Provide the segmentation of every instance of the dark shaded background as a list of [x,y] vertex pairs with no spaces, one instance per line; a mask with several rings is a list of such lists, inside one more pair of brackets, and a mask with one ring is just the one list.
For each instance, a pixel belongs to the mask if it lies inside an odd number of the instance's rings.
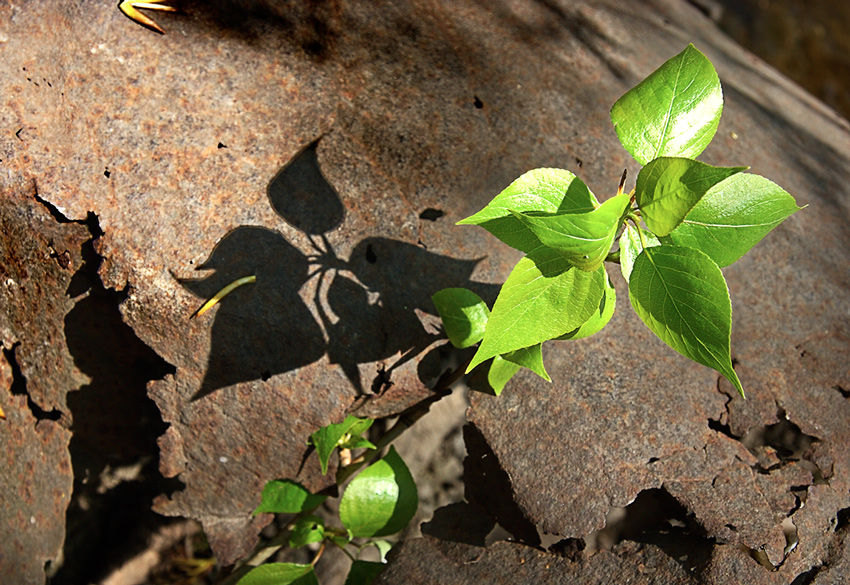
[[720,28],[740,44],[783,73],[845,117],[850,118],[850,19],[850,3],[845,0],[721,0],[717,2],[696,2],[716,20]]

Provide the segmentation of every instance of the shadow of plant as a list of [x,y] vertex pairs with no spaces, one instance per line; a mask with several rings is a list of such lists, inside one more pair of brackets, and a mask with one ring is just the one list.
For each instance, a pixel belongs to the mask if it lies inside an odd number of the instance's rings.
[[[420,355],[440,335],[426,330],[416,313],[437,314],[429,296],[442,288],[464,286],[475,290],[482,298],[493,301],[499,286],[470,282],[470,277],[479,260],[460,260],[429,252],[418,245],[382,237],[366,237],[355,246],[347,260],[339,258],[324,235],[342,223],[345,211],[337,192],[323,176],[317,160],[318,139],[307,146],[278,173],[268,186],[269,201],[277,213],[289,224],[308,235],[314,251],[306,256],[279,232],[260,227],[240,226],[222,238],[200,270],[214,270],[207,278],[181,280],[181,284],[198,297],[209,299],[230,283],[249,275],[256,275],[256,282],[236,289],[220,301],[214,321],[208,367],[194,401],[224,387],[241,382],[268,378],[313,363],[327,354],[330,362],[339,365],[359,396],[382,384],[364,385],[358,365],[401,356],[388,371]],[[313,278],[320,279],[313,288],[312,311],[299,292]]]

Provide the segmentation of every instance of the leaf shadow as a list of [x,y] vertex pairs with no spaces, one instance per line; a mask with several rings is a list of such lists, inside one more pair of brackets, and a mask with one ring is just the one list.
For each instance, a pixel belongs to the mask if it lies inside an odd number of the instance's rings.
[[[250,274],[256,276],[256,282],[236,288],[218,303],[212,327],[210,353],[204,378],[192,400],[197,400],[227,386],[247,381],[262,380],[312,364],[327,355],[329,362],[339,366],[359,396],[381,388],[393,369],[415,358],[443,335],[425,329],[417,313],[437,314],[430,297],[441,288],[464,286],[472,289],[492,304],[499,287],[469,280],[480,259],[464,260],[429,252],[419,245],[383,237],[366,237],[355,245],[347,260],[338,257],[325,235],[344,220],[345,209],[337,192],[321,172],[317,155],[318,139],[307,145],[274,176],[267,189],[270,205],[288,223],[309,236],[314,254],[305,254],[286,239],[280,232],[263,227],[239,226],[225,235],[199,269],[214,271],[202,279],[180,279],[181,285],[198,297],[207,300],[231,283]],[[393,359],[392,367],[379,373],[375,384],[363,380],[359,365]],[[304,286],[315,277],[313,299],[305,299]]]

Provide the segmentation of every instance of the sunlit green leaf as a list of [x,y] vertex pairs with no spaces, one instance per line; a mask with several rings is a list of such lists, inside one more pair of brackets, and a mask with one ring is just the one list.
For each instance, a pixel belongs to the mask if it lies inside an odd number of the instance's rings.
[[377,540],[372,540],[369,544],[377,549],[379,553],[380,557],[382,563],[386,562],[386,557],[388,553],[392,547],[392,544],[385,540],[379,539]]
[[[620,262],[621,272],[626,282],[629,282],[635,260],[643,249],[637,229],[630,224],[626,224],[623,232],[620,237],[619,242]],[[651,233],[644,231],[644,234],[647,241],[647,246],[650,247],[660,245],[660,241]]]
[[670,240],[677,245],[695,248],[707,254],[721,267],[727,266],[739,259],[775,227],[799,209],[793,197],[768,179],[754,174],[740,174],[731,177],[713,187],[708,192],[685,218],[684,222],[670,233]]
[[432,299],[442,320],[444,329],[451,343],[458,348],[466,348],[478,343],[483,338],[486,325],[490,312],[485,302],[472,291],[462,288],[448,288],[433,294]]
[[358,436],[356,437],[351,437],[348,441],[344,441],[339,444],[339,447],[345,449],[372,448],[377,448],[372,442],[362,437]]
[[598,308],[604,292],[606,275],[603,266],[592,272],[586,272],[571,266],[563,256],[549,248],[542,247],[519,261],[503,286],[491,312],[484,338],[467,370],[471,371],[474,367],[492,357],[534,345],[559,336],[578,327],[588,320]]
[[689,45],[683,52],[673,57],[619,99],[611,109],[611,118],[622,145],[637,160],[643,165],[660,156],[672,156],[694,158],[700,154],[710,142],[716,132],[723,106],[723,100],[720,82],[712,63],[692,45]]
[[505,360],[531,370],[546,381],[552,381],[545,369],[542,356],[542,343],[533,346],[516,350],[505,354],[501,356]]
[[732,366],[730,350],[731,322],[731,303],[725,280],[719,268],[706,254],[691,248],[667,245],[646,248],[638,257],[631,274],[629,289],[631,303],[641,319],[661,340],[686,357],[716,370],[730,381],[743,396],[743,388]]
[[304,565],[292,563],[272,563],[255,567],[238,581],[236,585],[318,585],[318,581],[311,565]]
[[508,361],[499,356],[495,356],[491,362],[487,365],[487,372],[486,379],[478,384],[478,386],[472,386],[473,380],[470,380],[470,387],[484,393],[499,396],[507,383],[521,368],[521,366]]
[[521,251],[528,253],[540,246],[540,240],[511,212],[580,213],[591,211],[600,205],[584,183],[569,171],[560,169],[540,168],[525,173],[498,195],[481,211],[459,222],[458,225],[479,225],[507,244]]
[[583,270],[593,271],[601,266],[611,247],[621,220],[630,202],[630,194],[623,193],[604,202],[598,209],[584,213],[569,213],[543,214],[536,212],[521,213],[514,212],[515,216],[532,231],[542,244],[558,251],[573,265]]
[[370,419],[362,419],[349,415],[342,423],[332,424],[322,428],[315,432],[311,436],[311,442],[315,446],[322,470],[323,475],[327,473],[330,456],[335,448],[339,445],[341,441],[348,441],[347,435],[359,435],[370,427],[373,421]]
[[322,519],[316,516],[310,515],[299,518],[293,527],[290,536],[289,545],[293,548],[297,548],[309,544],[322,541],[324,537],[324,523]]
[[647,227],[658,236],[665,236],[683,221],[685,217],[710,188],[727,178],[746,169],[748,167],[717,167],[685,158],[664,157],[652,160],[640,172],[636,181],[635,198]]
[[347,487],[340,502],[340,520],[352,536],[359,537],[385,536],[396,533],[405,527],[413,517],[418,507],[418,497],[416,485],[407,467],[392,446],[384,458],[368,467],[355,477]]
[[600,301],[598,309],[594,313],[586,322],[576,329],[556,338],[558,340],[576,340],[588,337],[602,330],[612,317],[614,313],[616,305],[616,291],[607,275],[605,281],[605,291]]
[[311,493],[298,483],[288,479],[286,480],[274,480],[267,482],[263,489],[261,503],[254,512],[254,516],[261,513],[290,513],[294,514],[313,509],[322,504],[327,497],[326,495],[315,495]]

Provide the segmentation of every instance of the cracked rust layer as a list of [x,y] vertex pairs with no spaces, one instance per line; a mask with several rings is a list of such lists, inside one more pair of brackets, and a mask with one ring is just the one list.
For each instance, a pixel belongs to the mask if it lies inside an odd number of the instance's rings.
[[64,317],[73,305],[65,294],[74,272],[81,265],[80,245],[91,236],[84,225],[57,222],[45,205],[40,201],[32,183],[0,180],[0,377],[0,402],[6,418],[0,420],[0,448],[4,472],[0,481],[0,524],[5,532],[0,545],[0,564],[9,583],[43,583],[45,564],[57,560],[65,537],[65,513],[71,496],[72,480],[71,460],[68,452],[70,415],[66,405],[66,393],[76,388],[85,378],[75,367],[63,335]]
[[[129,292],[121,308],[126,323],[176,371],[148,388],[170,429],[160,439],[162,473],[185,483],[185,489],[156,502],[157,511],[200,519],[221,562],[230,563],[250,549],[265,518],[250,519],[265,480],[295,476],[313,490],[328,484],[303,444],[313,429],[342,418],[350,407],[374,417],[398,412],[427,395],[439,338],[428,325],[429,295],[445,286],[469,286],[490,300],[518,257],[479,229],[453,227],[529,167],[555,166],[571,168],[604,199],[626,166],[634,177],[637,166],[618,145],[606,112],[617,97],[691,40],[714,61],[724,86],[727,107],[716,138],[703,158],[714,165],[749,164],[809,205],[726,273],[734,305],[733,352],[751,400],[736,400],[716,375],[671,353],[624,311],[604,333],[580,343],[553,343],[544,350],[553,385],[521,375],[498,400],[477,396],[468,416],[506,474],[521,523],[577,539],[600,527],[609,507],[626,505],[647,489],[665,488],[715,537],[729,543],[716,551],[764,571],[738,544],[779,564],[786,544],[780,521],[791,514],[800,542],[777,573],[787,578],[817,568],[828,557],[838,510],[848,507],[847,399],[848,231],[848,123],[733,44],[685,1],[604,2],[447,2],[412,0],[379,6],[340,0],[302,4],[260,0],[186,3],[185,14],[157,16],[169,34],[156,36],[127,20],[108,2],[32,2],[0,5],[0,130],[0,176],[37,185],[39,196],[71,220],[95,212],[105,233],[98,241],[104,285]],[[779,424],[778,411],[811,440],[798,459],[743,445],[749,430]],[[43,410],[62,410],[61,359],[31,390]],[[250,274],[258,276],[205,316],[188,318],[218,287]],[[39,340],[55,339],[47,325]]]

